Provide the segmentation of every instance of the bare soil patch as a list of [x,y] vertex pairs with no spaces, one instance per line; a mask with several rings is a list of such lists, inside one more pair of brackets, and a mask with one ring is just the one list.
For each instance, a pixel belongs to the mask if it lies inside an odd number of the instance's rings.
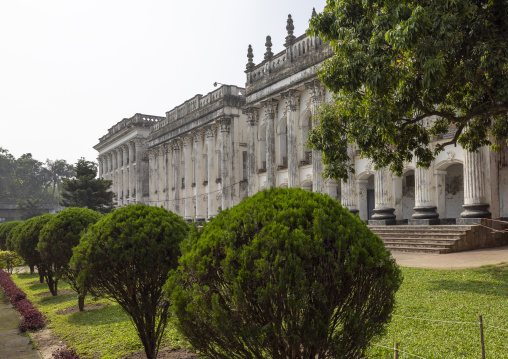
[[37,345],[39,351],[44,359],[49,359],[53,358],[52,353],[57,349],[65,346],[65,342],[59,339],[52,333],[51,329],[47,328],[43,328],[43,329],[33,332],[30,334],[33,340]]
[[[194,352],[189,350],[183,349],[178,349],[164,348],[160,349],[157,357],[159,359],[197,359],[200,357]],[[145,351],[139,351],[133,352],[127,355],[122,357],[122,359],[146,359]]]
[[[75,291],[67,289],[63,290],[59,290],[58,292],[58,295],[63,295],[76,293]],[[48,290],[48,292],[45,292],[41,293],[35,295],[38,297],[47,297],[51,296],[51,294]]]
[[[61,315],[66,315],[75,313],[79,312],[79,307],[76,305],[61,310],[56,313],[56,314]],[[97,309],[100,309],[109,306],[109,304],[85,304],[85,308],[84,306],[85,311]]]

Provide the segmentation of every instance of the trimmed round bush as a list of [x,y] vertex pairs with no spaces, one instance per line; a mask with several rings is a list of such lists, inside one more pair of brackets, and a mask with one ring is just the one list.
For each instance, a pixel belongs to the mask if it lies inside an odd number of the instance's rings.
[[180,330],[195,348],[209,358],[361,358],[372,339],[382,334],[394,308],[394,296],[402,281],[401,273],[380,239],[357,217],[351,214],[331,197],[298,189],[271,188],[246,199],[237,206],[223,211],[200,231],[192,233],[183,246],[179,269],[168,280],[167,289],[172,299]]
[[57,295],[57,290],[58,280],[63,278],[77,291],[79,297],[78,302],[81,311],[83,309],[86,292],[82,287],[78,286],[76,281],[77,273],[69,269],[69,262],[73,254],[73,248],[79,244],[81,236],[89,226],[96,223],[103,215],[91,209],[73,207],[69,207],[55,215],[53,215],[40,231],[37,249],[40,253],[41,261],[45,268],[45,276],[50,291],[53,296]]
[[80,279],[87,282],[92,293],[105,296],[114,300],[129,314],[143,344],[147,358],[156,358],[162,336],[166,327],[170,304],[165,298],[163,288],[171,270],[177,268],[180,251],[179,244],[187,235],[189,227],[181,217],[165,209],[138,204],[115,210],[89,229],[82,238],[79,245],[74,251],[70,266],[85,268],[80,274]]
[[20,224],[24,222],[20,221],[9,221],[11,222],[7,222],[0,224],[0,251],[10,250],[14,249],[9,247],[7,245],[7,240],[10,232],[16,227]]

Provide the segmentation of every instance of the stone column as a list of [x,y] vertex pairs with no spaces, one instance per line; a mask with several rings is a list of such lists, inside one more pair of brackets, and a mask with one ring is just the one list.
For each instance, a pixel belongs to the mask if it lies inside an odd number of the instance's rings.
[[272,99],[271,100],[263,101],[261,104],[265,110],[266,126],[266,164],[267,184],[267,188],[273,187],[276,185],[275,170],[275,133],[274,122],[277,111],[278,100]]
[[204,170],[203,161],[203,147],[204,133],[201,129],[193,133],[194,137],[195,156],[196,164],[196,172],[195,176],[196,186],[196,221],[200,224],[204,222],[206,218],[205,204],[203,199],[204,195],[203,174],[203,168]]
[[471,152],[464,149],[464,212],[461,213],[461,218],[457,220],[457,224],[474,224],[481,223],[481,218],[491,218],[491,214],[488,210],[490,205],[487,201],[486,196],[484,173],[486,169],[486,166],[484,162],[482,148],[481,148],[476,152]]
[[393,196],[392,191],[391,174],[387,168],[379,168],[375,174],[375,204],[373,220],[369,220],[369,225],[394,225],[396,216],[394,215]]
[[148,152],[149,162],[149,204],[152,206],[156,206],[156,198],[155,179],[156,175],[155,168],[155,153],[154,149],[150,149]]
[[222,198],[222,209],[227,209],[230,205],[230,185],[231,187],[230,178],[230,159],[231,149],[230,134],[231,118],[226,117],[220,120],[220,128],[222,136],[221,162],[221,168]]
[[135,189],[136,185],[135,168],[135,144],[132,140],[128,145],[129,157],[129,195],[130,203],[134,204],[137,203],[136,200],[136,193]]
[[[353,172],[349,172],[347,181],[341,180],[341,203],[343,207],[348,209],[351,213],[355,214],[359,212],[357,204],[357,192],[356,188],[358,183],[355,183],[355,176]],[[354,148],[352,145],[348,145],[348,151],[349,161],[354,165]]]
[[436,188],[435,197],[437,208],[437,212],[440,218],[446,218],[446,177],[447,171],[439,170],[434,170],[435,184]]
[[435,225],[439,224],[439,215],[436,211],[435,198],[432,192],[432,175],[431,170],[418,167],[415,170],[415,205],[414,209],[415,213],[412,214],[412,219],[407,222],[411,225]]
[[298,158],[297,137],[298,115],[298,109],[300,100],[299,91],[293,89],[281,94],[285,100],[287,111],[287,126],[288,132],[287,136],[288,142],[288,187],[299,187],[300,183],[299,177]]
[[122,161],[123,159],[123,150],[120,146],[117,150],[117,185],[118,197],[119,199],[118,204],[119,206],[123,206],[124,195],[123,190],[123,175],[122,171],[123,165]]
[[248,189],[248,195],[249,197],[253,195],[257,192],[256,187],[256,176],[257,178],[256,169],[256,147],[258,116],[258,110],[255,108],[248,108],[243,113],[247,115],[248,133],[248,142],[247,165]]
[[208,150],[208,154],[207,158],[208,162],[208,190],[207,194],[208,212],[208,219],[209,219],[217,215],[217,198],[216,200],[217,193],[216,172],[216,144],[215,137],[216,139],[217,130],[216,125],[210,125],[206,130],[206,138]]
[[188,135],[183,137],[183,159],[182,163],[185,169],[184,179],[185,185],[183,193],[185,206],[184,209],[184,218],[188,223],[192,222],[194,218],[194,214],[192,183],[192,140],[192,136]]
[[[311,109],[314,125],[315,126],[319,125],[315,118],[318,110],[324,100],[325,91],[324,87],[319,80],[313,80],[313,81],[305,83],[306,88],[310,90],[311,98],[312,102]],[[321,152],[313,149],[312,152],[313,180],[313,192],[324,193],[324,183],[322,175],[323,170],[322,157]]]
[[171,146],[168,142],[163,145],[164,151],[164,165],[163,169],[164,173],[164,182],[165,180],[164,186],[165,190],[164,191],[164,206],[167,210],[171,210],[170,209],[169,195],[171,191],[170,182],[170,171],[171,165],[170,159],[171,153],[172,151]]
[[103,174],[103,168],[102,170],[103,162],[103,158],[104,157],[100,156],[97,158],[98,164],[98,177],[99,179],[102,178]]
[[368,207],[367,198],[368,180],[366,179],[360,179],[356,180],[356,188],[358,203],[358,208],[360,219],[367,221],[368,219]]
[[174,177],[173,206],[175,213],[181,214],[180,209],[180,198],[181,178],[181,174],[180,165],[181,161],[180,154],[180,141],[173,141],[173,173]]
[[[143,201],[143,156],[144,154],[143,141],[137,137],[134,141],[135,151],[135,195],[136,203],[142,203]],[[145,182],[145,187],[147,184]]]
[[128,165],[128,144],[125,144],[122,148],[122,153],[123,157],[122,161],[123,165],[122,187],[123,195],[124,198],[123,203],[124,205],[128,205],[129,191],[129,186]]

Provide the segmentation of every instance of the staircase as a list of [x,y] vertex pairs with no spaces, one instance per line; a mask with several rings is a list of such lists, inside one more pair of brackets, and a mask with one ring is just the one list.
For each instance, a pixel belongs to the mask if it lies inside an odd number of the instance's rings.
[[466,249],[465,248],[466,239],[472,235],[472,227],[480,227],[478,226],[438,225],[431,226],[405,225],[398,225],[396,226],[368,226],[372,231],[380,236],[384,243],[385,247],[391,251],[417,252],[428,253],[448,253]]

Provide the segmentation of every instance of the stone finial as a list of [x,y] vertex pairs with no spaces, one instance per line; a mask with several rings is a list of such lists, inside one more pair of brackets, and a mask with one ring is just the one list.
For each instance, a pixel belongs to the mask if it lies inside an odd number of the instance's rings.
[[253,62],[253,56],[254,58],[252,46],[250,44],[248,47],[248,52],[247,56],[248,58],[248,62],[245,69],[250,70],[255,66]]
[[286,38],[286,45],[288,45],[292,43],[295,39],[296,37],[293,35],[294,29],[293,21],[291,15],[289,14],[288,16],[286,29],[288,33],[288,35]]
[[316,10],[315,9],[314,7],[312,13],[312,18],[314,18],[317,14]]
[[264,59],[267,60],[271,58],[273,56],[273,52],[271,50],[272,44],[271,40],[271,36],[267,36],[266,39],[265,45],[266,47],[266,51],[264,55]]

